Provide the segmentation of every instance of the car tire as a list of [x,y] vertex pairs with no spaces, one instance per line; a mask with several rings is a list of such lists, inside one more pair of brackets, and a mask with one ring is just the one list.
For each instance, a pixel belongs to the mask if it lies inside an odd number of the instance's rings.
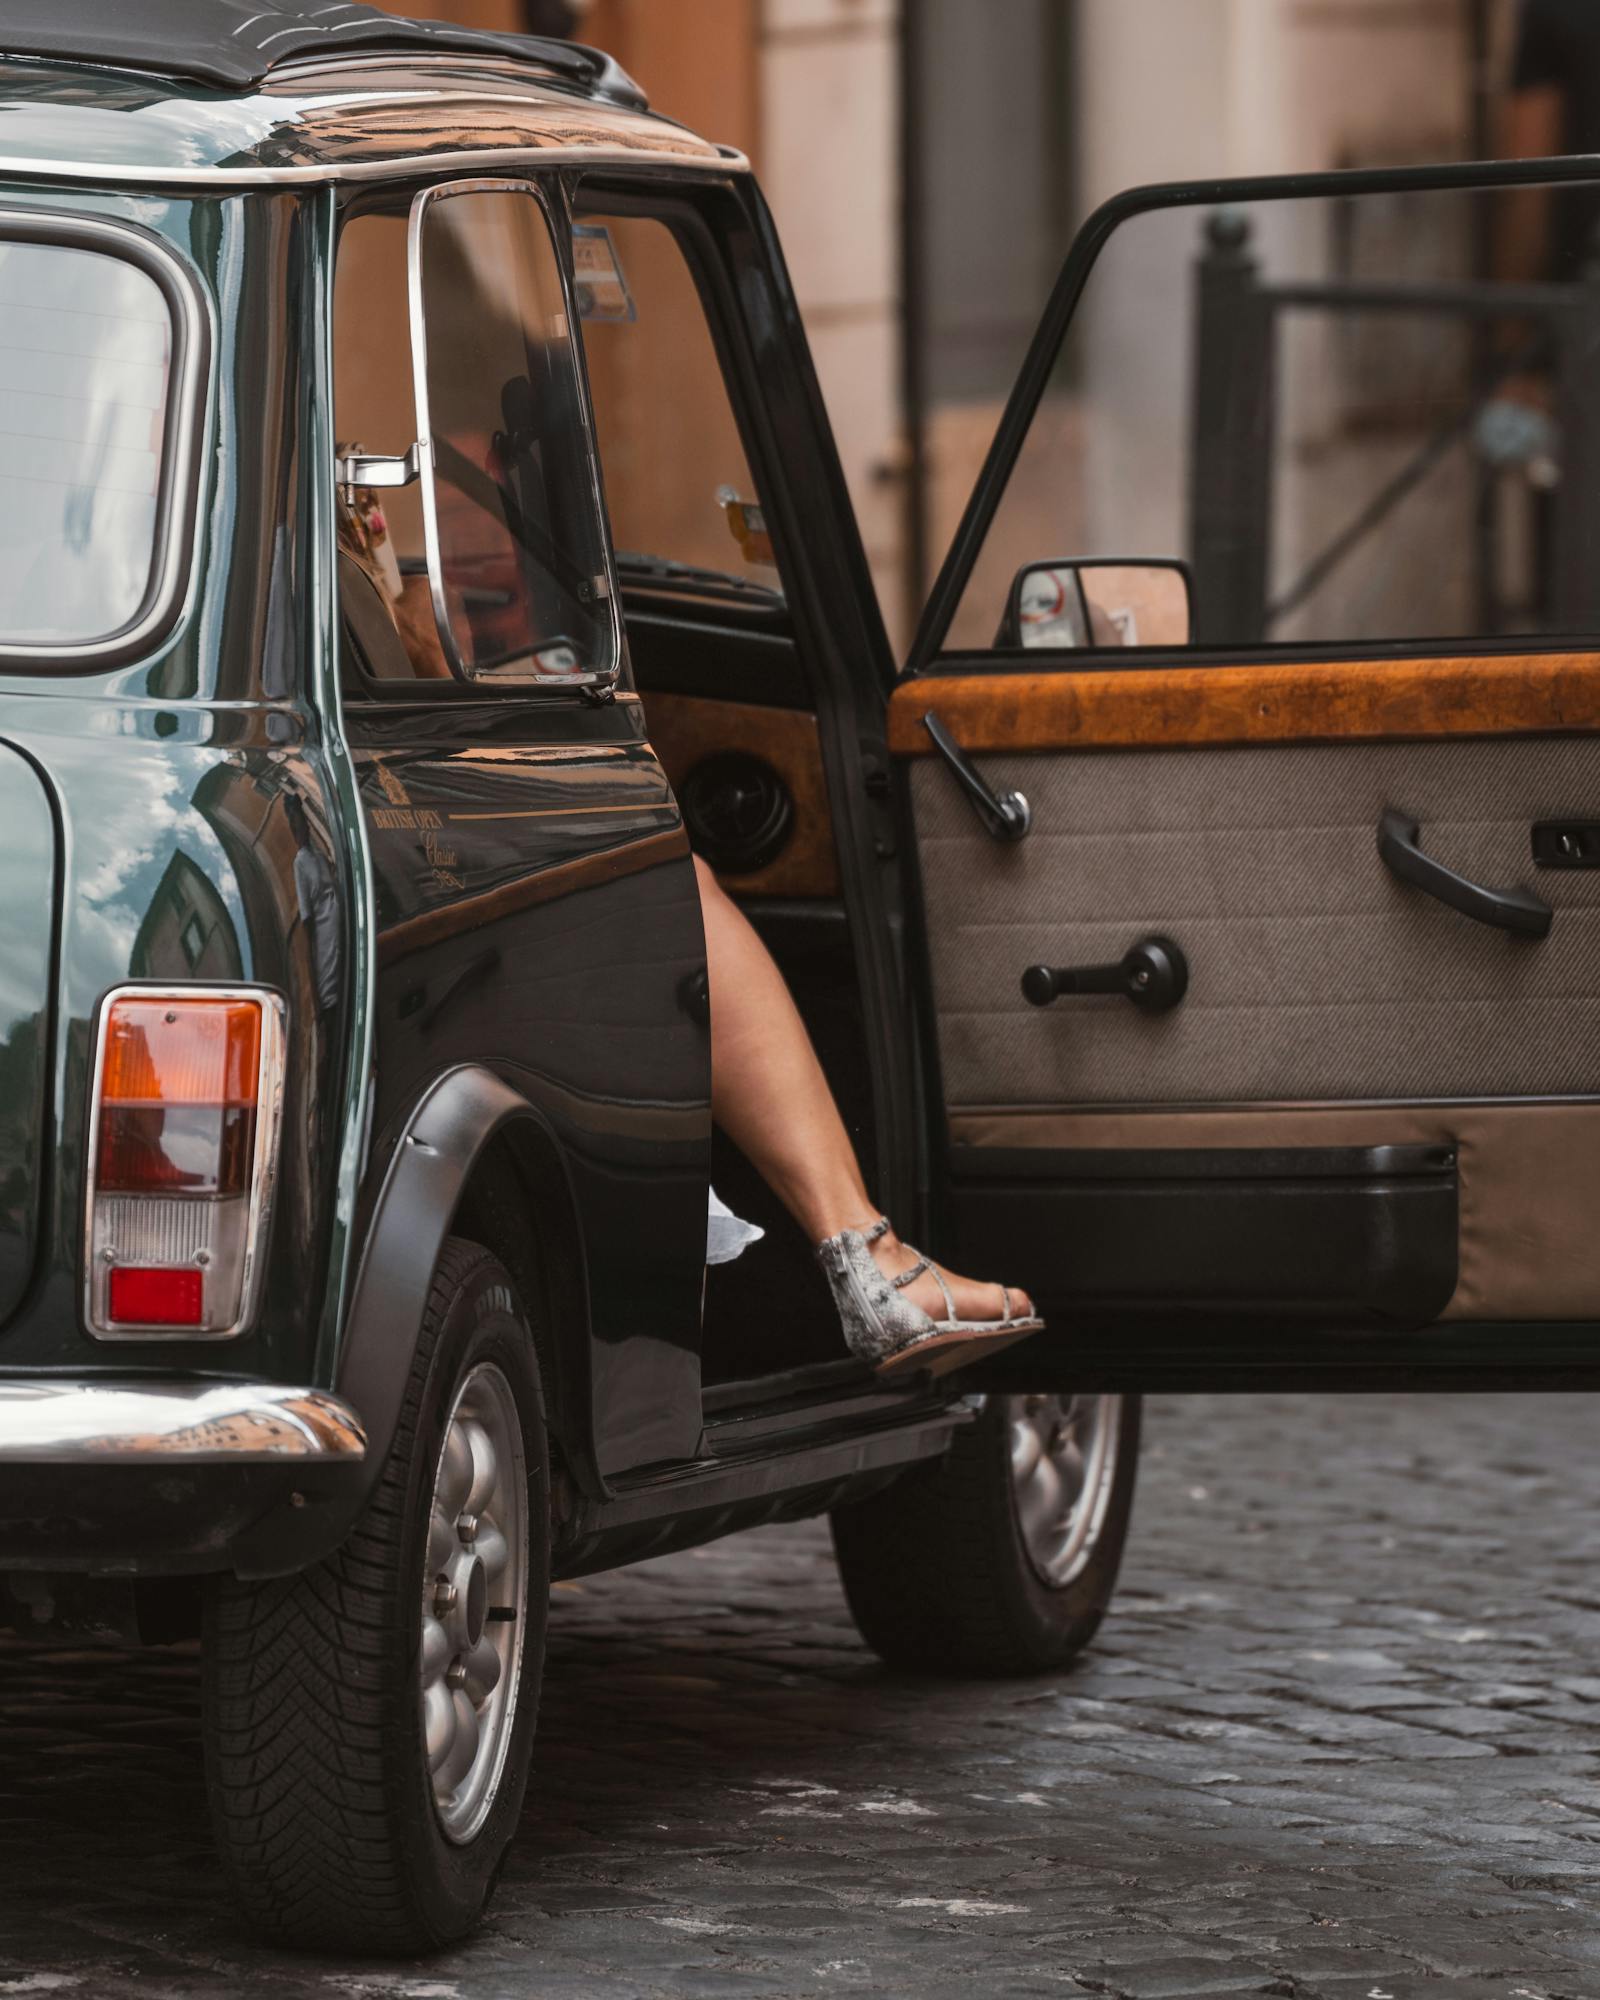
[[450,1238],[434,1275],[395,1437],[368,1507],[336,1554],[298,1575],[265,1581],[216,1580],[208,1593],[203,1662],[207,1780],[215,1835],[238,1905],[258,1929],[281,1943],[351,1952],[415,1955],[465,1934],[480,1916],[519,1817],[527,1780],[541,1675],[549,1594],[549,1479],[541,1385],[530,1327],[507,1272],[484,1247]]
[[833,1538],[847,1602],[862,1637],[888,1664],[927,1674],[1003,1677],[1059,1669],[1090,1642],[1110,1603],[1128,1530],[1137,1469],[1141,1406],[1137,1397],[990,1396],[974,1422],[957,1432],[945,1457],[911,1469],[887,1488],[832,1513]]

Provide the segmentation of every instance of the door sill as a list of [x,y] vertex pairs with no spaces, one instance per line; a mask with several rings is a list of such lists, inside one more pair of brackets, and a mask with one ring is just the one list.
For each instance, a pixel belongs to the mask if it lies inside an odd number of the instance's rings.
[[939,1410],[955,1400],[949,1390],[936,1385],[889,1387],[878,1381],[868,1366],[850,1356],[762,1377],[714,1385],[703,1391],[704,1453],[715,1460],[741,1456],[764,1445],[777,1445],[819,1432],[836,1435],[862,1428],[874,1428],[913,1412]]

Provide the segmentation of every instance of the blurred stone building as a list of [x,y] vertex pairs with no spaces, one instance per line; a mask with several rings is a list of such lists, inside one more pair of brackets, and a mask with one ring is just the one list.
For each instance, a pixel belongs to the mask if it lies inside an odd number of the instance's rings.
[[[1100,199],[1138,182],[1170,178],[1443,160],[1496,152],[1520,0],[432,0],[432,11],[483,25],[569,32],[610,49],[662,109],[752,155],[777,216],[891,629],[901,638],[969,489],[1040,307],[1075,226]],[[1137,341],[1159,315],[1159,300],[1143,298],[1104,337]],[[1399,212],[1388,254],[1402,265],[1412,253]],[[1058,522],[1048,541],[1067,543],[1074,523]]]

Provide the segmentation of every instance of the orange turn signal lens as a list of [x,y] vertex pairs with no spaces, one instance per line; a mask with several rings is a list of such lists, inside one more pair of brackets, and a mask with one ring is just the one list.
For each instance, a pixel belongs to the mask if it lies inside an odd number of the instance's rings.
[[123,999],[113,1002],[106,1022],[101,1090],[101,1105],[231,1108],[256,1106],[258,1096],[261,1040],[261,1006],[255,1001],[208,999]]

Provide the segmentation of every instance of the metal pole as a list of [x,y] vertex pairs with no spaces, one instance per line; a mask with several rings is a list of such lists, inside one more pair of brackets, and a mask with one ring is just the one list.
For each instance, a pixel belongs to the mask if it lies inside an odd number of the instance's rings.
[[[1479,454],[1472,455],[1472,613],[1475,631],[1493,635],[1503,623],[1499,586],[1499,485],[1496,473]],[[1492,158],[1498,150],[1494,128],[1494,98],[1492,70],[1492,0],[1466,0],[1470,71],[1467,125],[1469,158]],[[1473,201],[1472,278],[1481,283],[1493,282],[1494,210],[1497,197],[1480,195]],[[1471,352],[1475,386],[1480,395],[1494,368],[1494,331],[1482,324],[1471,332]]]
[[1265,632],[1270,562],[1275,399],[1273,380],[1274,323],[1272,302],[1258,284],[1259,267],[1249,248],[1250,224],[1239,210],[1219,210],[1206,219],[1204,250],[1196,265],[1197,298],[1189,491],[1190,551],[1195,583],[1195,641],[1203,645],[1259,644]]
[[1600,273],[1591,272],[1576,289],[1575,302],[1559,315],[1556,389],[1561,465],[1560,483],[1555,490],[1549,616],[1551,629],[1571,633],[1592,631],[1600,619],[1600,547],[1596,535],[1595,479],[1600,475]]

